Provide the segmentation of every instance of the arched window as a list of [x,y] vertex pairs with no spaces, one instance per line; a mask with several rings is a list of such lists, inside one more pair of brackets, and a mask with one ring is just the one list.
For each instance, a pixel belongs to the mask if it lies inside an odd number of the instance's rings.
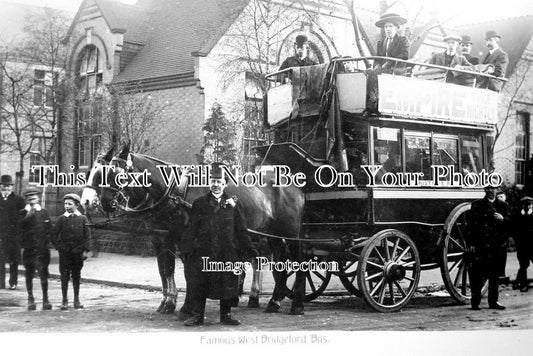
[[78,77],[78,81],[79,97],[85,97],[95,95],[102,85],[103,75],[103,64],[99,49],[95,46],[86,46],[80,54]]

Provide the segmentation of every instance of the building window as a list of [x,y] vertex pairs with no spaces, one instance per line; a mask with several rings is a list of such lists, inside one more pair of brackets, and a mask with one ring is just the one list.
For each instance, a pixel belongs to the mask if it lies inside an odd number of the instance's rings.
[[266,142],[262,126],[263,122],[263,112],[262,101],[254,98],[246,98],[245,115],[242,144],[243,150],[243,169],[246,171],[252,171],[255,165],[257,156],[253,148],[257,146],[264,145]]
[[52,73],[42,70],[35,70],[34,73],[33,99],[33,104],[40,107],[42,106],[51,107],[53,102],[52,99]]
[[515,149],[515,183],[518,185],[524,185],[526,178],[526,161],[529,156],[528,149],[529,115],[527,113],[523,113],[519,112],[516,117],[516,126]]
[[103,74],[103,68],[100,53],[97,47],[93,46],[87,46],[82,52],[80,56],[80,63],[78,80],[80,97],[87,97],[95,94],[100,88],[102,84]]
[[[55,161],[53,154],[49,151],[51,146],[51,138],[47,137],[35,137],[32,146],[32,150],[29,154],[29,173],[28,175],[29,183],[38,183],[38,175],[37,171],[33,172],[31,168],[35,165],[53,164]],[[50,182],[52,179],[52,172],[47,170],[47,180]],[[50,153],[48,160],[46,158],[49,152]]]
[[98,108],[99,100],[90,100],[92,101],[87,101],[80,104],[78,110],[78,165],[81,167],[87,167],[91,165],[100,151],[101,147],[100,120],[100,116]]

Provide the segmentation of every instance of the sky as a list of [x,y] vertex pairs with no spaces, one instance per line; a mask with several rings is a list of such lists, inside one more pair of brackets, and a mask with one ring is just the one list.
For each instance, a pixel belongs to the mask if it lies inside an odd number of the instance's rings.
[[[394,9],[404,16],[409,18],[415,16],[421,6],[425,7],[419,18],[428,17],[431,12],[435,11],[440,21],[445,21],[449,25],[480,22],[505,17],[511,17],[523,15],[533,14],[533,0],[424,0],[388,0],[388,3],[396,2]],[[0,0],[0,4],[3,2],[12,2],[23,3],[33,5],[46,6],[63,9],[74,13],[78,8],[82,0]],[[373,8],[378,9],[379,0],[354,0],[355,4],[368,8]],[[132,4],[138,0],[114,0]]]

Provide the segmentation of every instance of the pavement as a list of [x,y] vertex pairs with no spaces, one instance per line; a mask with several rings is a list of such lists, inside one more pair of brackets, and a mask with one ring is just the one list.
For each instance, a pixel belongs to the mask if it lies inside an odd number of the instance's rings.
[[[99,252],[97,257],[90,257],[85,261],[82,271],[82,283],[91,283],[128,288],[137,288],[147,290],[161,290],[161,280],[158,273],[156,257],[128,256],[119,254]],[[439,268],[421,272],[419,289],[438,286],[443,284]],[[506,274],[511,280],[515,280],[518,269],[518,263],[515,252],[508,252]],[[179,257],[176,261],[175,279],[178,291],[184,292],[186,288],[183,272],[183,265]],[[59,258],[56,250],[51,250],[51,262],[49,268],[51,278],[59,278]],[[271,272],[264,272],[262,279],[262,294],[269,294],[273,291],[274,283]],[[338,294],[344,292],[344,288],[337,277],[333,276],[324,294]],[[250,291],[252,277],[250,272],[246,277],[244,287],[245,293]],[[23,266],[20,265],[19,274],[23,279],[24,271]],[[24,280],[20,280],[19,288],[23,287]]]

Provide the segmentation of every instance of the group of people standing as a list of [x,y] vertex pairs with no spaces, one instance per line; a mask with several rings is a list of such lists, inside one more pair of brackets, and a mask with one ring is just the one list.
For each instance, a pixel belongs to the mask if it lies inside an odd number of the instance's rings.
[[485,189],[485,197],[472,203],[469,219],[469,230],[466,236],[467,252],[467,260],[469,265],[471,294],[471,310],[479,310],[484,282],[488,279],[488,304],[491,309],[504,310],[505,306],[499,302],[499,280],[505,270],[508,238],[511,234],[515,242],[519,264],[519,269],[516,280],[521,292],[528,292],[527,269],[531,260],[533,263],[533,198],[527,196],[522,198],[513,212],[504,198],[505,194],[500,188],[488,186]]
[[79,212],[80,198],[77,194],[66,194],[63,198],[65,213],[58,217],[54,227],[47,210],[40,205],[40,191],[34,188],[30,188],[24,191],[23,198],[13,193],[13,181],[10,175],[2,175],[0,181],[2,196],[0,200],[0,288],[5,288],[5,263],[9,263],[10,269],[9,288],[13,290],[17,289],[18,279],[18,267],[22,248],[22,260],[25,271],[25,281],[28,298],[27,309],[31,311],[36,310],[37,306],[33,290],[33,280],[36,272],[40,279],[42,292],[42,310],[52,310],[48,292],[49,265],[51,257],[49,245],[53,244],[59,253],[59,270],[61,278],[62,299],[61,310],[69,310],[68,297],[68,285],[71,277],[74,294],[74,309],[83,309],[79,296],[81,272],[85,255],[89,250],[90,238],[90,231],[87,218]]

